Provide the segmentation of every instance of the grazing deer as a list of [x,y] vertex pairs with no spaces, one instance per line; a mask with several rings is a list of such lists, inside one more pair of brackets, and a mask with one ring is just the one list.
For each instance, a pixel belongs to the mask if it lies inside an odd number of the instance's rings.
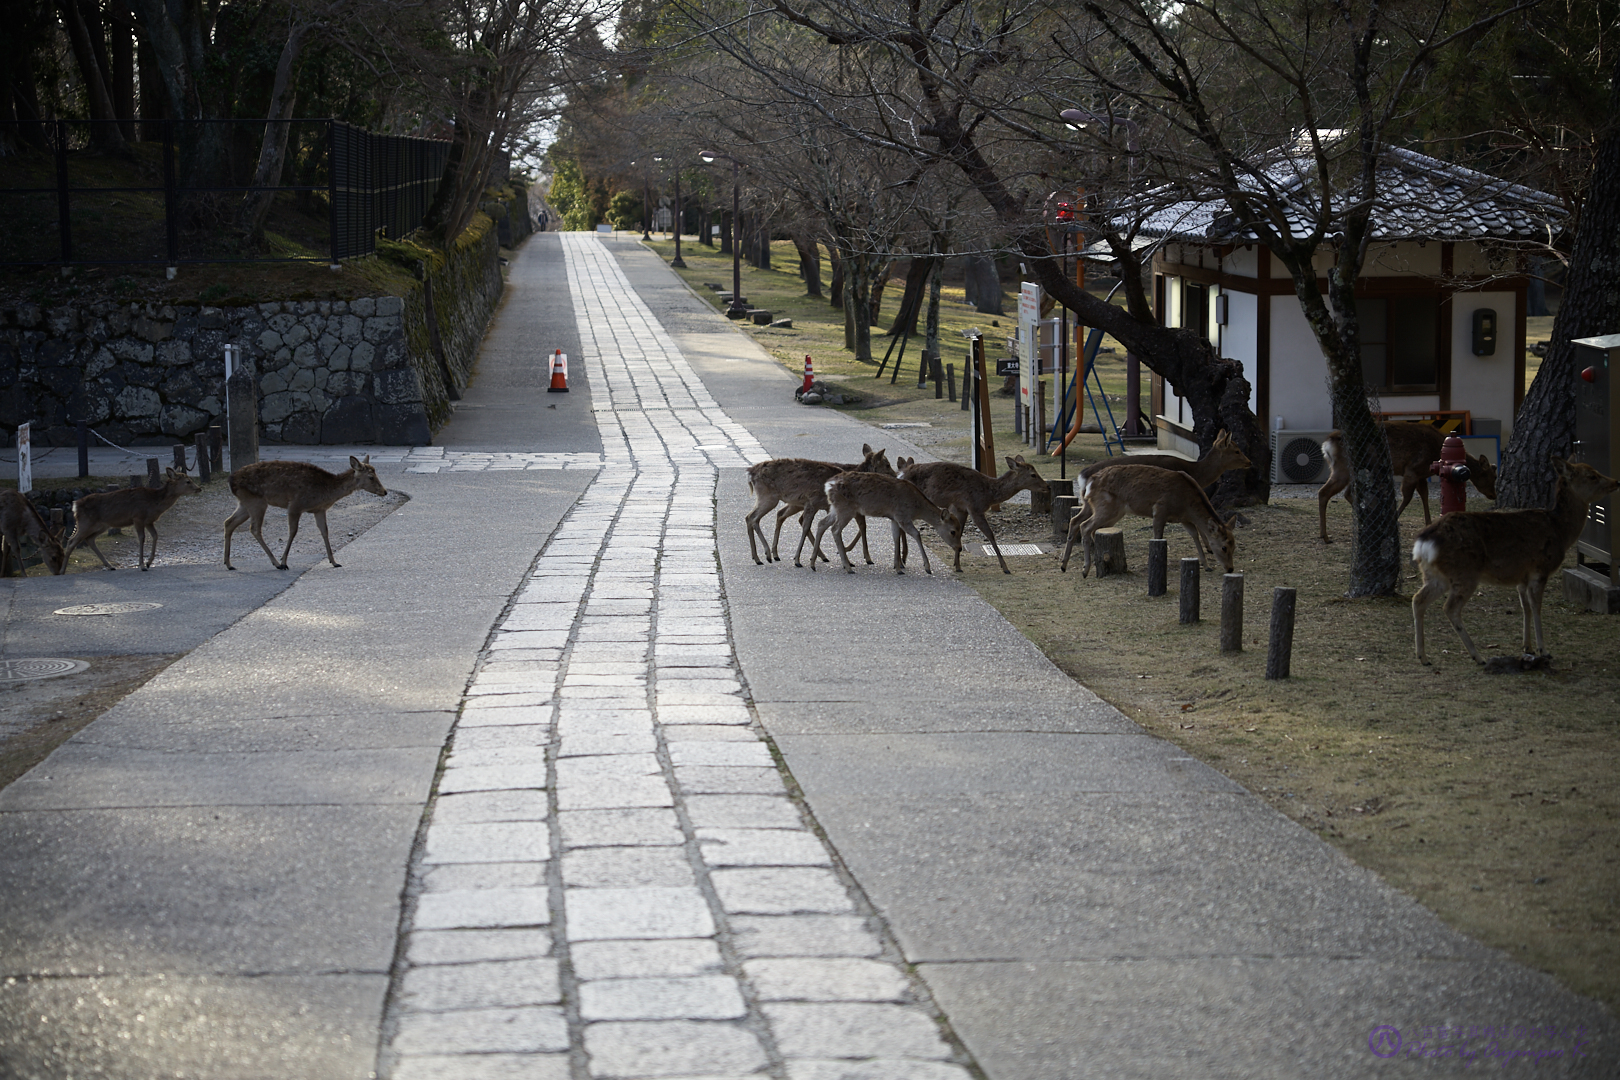
[[1088,576],[1093,560],[1093,536],[1098,529],[1109,527],[1128,513],[1153,519],[1153,538],[1162,539],[1166,522],[1181,522],[1194,539],[1202,560],[1212,553],[1228,573],[1233,570],[1235,542],[1231,529],[1221,520],[1203,489],[1189,474],[1148,465],[1121,464],[1095,474],[1089,486],[1088,505],[1092,513],[1083,519],[1077,515],[1071,522],[1060,570],[1065,571],[1077,537],[1081,539],[1085,557],[1082,576]]
[[62,543],[62,530],[51,531],[27,497],[14,490],[0,490],[0,541],[0,571],[9,571],[8,559],[15,559],[19,576],[27,577],[27,568],[23,560],[21,541],[25,536],[35,545],[51,574],[59,575],[64,572],[67,559]]
[[1558,477],[1554,506],[1550,509],[1526,509],[1451,513],[1418,532],[1412,552],[1425,582],[1412,599],[1417,657],[1425,664],[1424,622],[1426,609],[1443,593],[1447,594],[1444,610],[1475,662],[1483,663],[1480,653],[1461,623],[1460,612],[1481,582],[1517,587],[1524,621],[1522,652],[1531,653],[1533,624],[1535,653],[1545,652],[1540,606],[1548,579],[1555,573],[1585,525],[1588,504],[1620,487],[1620,483],[1590,467],[1555,457],[1551,460]]
[[[350,456],[350,469],[335,475],[310,463],[287,461],[269,461],[250,464],[231,473],[229,479],[231,493],[238,499],[237,508],[224,523],[224,564],[233,571],[230,559],[232,533],[243,523],[251,520],[250,531],[277,569],[288,570],[287,558],[303,513],[311,513],[323,538],[328,559],[333,567],[338,567],[329,539],[326,512],[336,502],[359,489],[381,496],[387,494],[367,456],[363,461]],[[278,562],[262,536],[263,519],[269,506],[287,509],[289,533],[283,555]]]
[[[164,485],[158,488],[139,486],[83,496],[74,502],[75,530],[64,556],[69,556],[81,545],[88,544],[107,570],[116,570],[96,545],[96,537],[109,528],[135,527],[139,537],[138,566],[141,571],[149,570],[155,558],[158,536],[154,523],[184,492],[199,493],[202,488],[188,476],[185,470],[166,468]],[[145,556],[146,531],[152,533],[152,551],[150,557]]]
[[[1403,513],[1415,493],[1421,497],[1426,525],[1432,521],[1428,491],[1429,466],[1439,459],[1446,434],[1431,425],[1422,423],[1384,421],[1379,423],[1385,433],[1392,461],[1392,474],[1402,477],[1402,501],[1396,517]],[[1330,475],[1318,492],[1321,541],[1331,542],[1326,526],[1326,506],[1334,496],[1348,487],[1352,470],[1342,433],[1334,430],[1322,444],[1330,466]],[[1496,468],[1483,455],[1466,457],[1471,482],[1487,499],[1496,497]]]
[[[1010,572],[985,515],[990,507],[1005,501],[1023,489],[1050,494],[1049,485],[1022,456],[1007,457],[1008,471],[994,479],[966,466],[949,462],[918,463],[914,459],[902,458],[898,460],[900,478],[915,484],[933,504],[947,510],[955,521],[958,535],[963,532],[969,515],[992,546],[1005,574]],[[955,551],[955,570],[961,572],[960,560],[961,548],[959,544]]]
[[[915,541],[921,551],[926,573],[932,574],[928,553],[913,522],[919,518],[933,527],[955,552],[960,552],[961,527],[952,517],[937,506],[915,485],[908,481],[876,473],[844,472],[827,481],[825,492],[830,511],[816,531],[817,548],[822,534],[831,526],[835,543],[847,572],[855,573],[840,535],[849,521],[858,516],[889,518],[894,544],[894,570],[903,574],[904,557],[901,546],[902,531]],[[816,566],[813,552],[812,569]]]
[[[827,507],[824,489],[826,482],[843,471],[861,471],[893,476],[895,471],[888,461],[886,450],[876,450],[863,443],[863,461],[855,464],[842,464],[792,458],[775,459],[755,464],[748,469],[749,488],[756,496],[756,505],[745,517],[751,551],[756,564],[762,564],[756,545],[756,538],[765,547],[766,561],[780,561],[779,543],[783,522],[795,512],[802,514],[802,530],[794,565],[802,567],[802,550],[816,515]],[[774,540],[766,543],[761,524],[764,516],[780,502],[784,504],[778,513]],[[872,563],[867,545],[865,520],[858,520],[860,540],[867,565]],[[818,546],[812,553],[812,564],[818,555],[823,561],[830,561]]]
[[1101,472],[1125,464],[1149,465],[1186,473],[1202,488],[1206,489],[1217,482],[1226,471],[1251,467],[1251,461],[1232,440],[1228,431],[1222,430],[1216,437],[1209,452],[1195,462],[1170,454],[1152,454],[1130,455],[1089,464],[1082,469],[1076,486],[1082,502],[1086,501],[1086,490],[1091,479]]

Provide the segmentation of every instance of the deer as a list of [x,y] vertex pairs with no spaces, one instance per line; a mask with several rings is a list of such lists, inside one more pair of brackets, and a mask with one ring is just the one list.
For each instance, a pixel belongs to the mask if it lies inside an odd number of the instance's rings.
[[[922,553],[925,572],[933,574],[928,554],[914,523],[918,518],[932,526],[959,555],[961,544],[961,525],[949,514],[936,505],[912,482],[872,472],[843,472],[827,480],[824,491],[830,510],[817,530],[816,543],[818,549],[821,536],[830,526],[845,569],[850,573],[855,573],[840,534],[854,517],[882,517],[890,519],[894,546],[894,570],[903,575],[905,558],[901,545],[902,532],[914,540]],[[813,552],[811,569],[815,570],[815,556]]]
[[[958,536],[964,531],[969,515],[991,545],[1005,574],[1010,572],[985,515],[990,507],[1005,501],[1022,489],[1050,493],[1049,485],[1021,455],[1005,457],[1009,471],[994,479],[966,466],[949,462],[920,463],[910,458],[898,458],[898,477],[916,485],[932,503],[948,511],[955,522]],[[958,543],[955,550],[954,571],[961,572],[961,547]]]
[[[228,570],[235,570],[230,561],[232,533],[243,523],[251,521],[250,530],[276,569],[288,570],[287,559],[303,513],[312,514],[325,544],[327,559],[334,568],[339,567],[330,542],[325,512],[339,500],[359,489],[381,496],[388,495],[367,455],[363,461],[350,455],[350,469],[336,475],[310,463],[279,460],[253,463],[230,473],[229,488],[239,504],[224,523],[224,564]],[[263,518],[269,506],[287,509],[289,533],[283,555],[278,562],[262,535]]]
[[1093,512],[1084,518],[1077,516],[1071,521],[1060,569],[1065,572],[1076,538],[1081,539],[1085,557],[1082,577],[1088,576],[1093,560],[1093,536],[1098,529],[1109,527],[1128,513],[1153,519],[1153,538],[1162,539],[1166,523],[1180,522],[1194,538],[1201,559],[1206,560],[1213,553],[1227,572],[1233,572],[1235,541],[1231,528],[1221,519],[1203,489],[1188,473],[1149,465],[1123,463],[1095,474],[1089,486],[1088,506]]
[[[861,471],[893,476],[895,471],[888,461],[886,450],[875,450],[868,444],[862,444],[863,459],[860,463],[844,464],[793,458],[774,459],[753,465],[748,470],[749,487],[756,497],[756,505],[745,517],[751,553],[757,565],[762,565],[755,538],[765,547],[766,561],[780,561],[779,543],[783,522],[795,512],[801,513],[803,526],[794,565],[802,567],[802,550],[816,514],[827,508],[823,486],[834,476],[844,471]],[[777,514],[775,540],[766,543],[761,523],[765,515],[780,502],[784,504]],[[860,539],[866,564],[873,564],[867,545],[865,520],[858,520]],[[812,552],[812,567],[818,555],[823,561],[830,561],[817,545]]]
[[[155,558],[158,539],[155,521],[171,507],[183,493],[201,493],[202,487],[191,479],[185,470],[168,467],[162,487],[137,486],[83,496],[74,502],[75,530],[64,554],[64,562],[79,546],[87,544],[108,571],[116,569],[99,549],[95,539],[109,528],[135,527],[139,538],[137,566],[143,572],[149,570]],[[152,550],[149,558],[145,553],[146,534],[149,530],[152,535]]]
[[65,570],[67,557],[62,544],[62,529],[52,531],[26,496],[14,490],[0,490],[0,549],[0,571],[9,571],[8,559],[16,559],[19,576],[27,577],[27,567],[22,557],[21,541],[25,536],[32,542],[43,558],[47,568],[52,575],[61,575]]
[[1481,582],[1516,587],[1524,620],[1522,653],[1531,654],[1533,625],[1535,655],[1546,652],[1540,609],[1547,580],[1555,573],[1584,527],[1588,504],[1620,488],[1620,483],[1589,466],[1554,457],[1550,459],[1557,476],[1554,504],[1551,509],[1524,509],[1449,513],[1418,532],[1411,552],[1425,582],[1412,599],[1416,651],[1419,661],[1426,664],[1424,625],[1426,609],[1444,593],[1446,597],[1444,610],[1474,661],[1484,663],[1474,642],[1463,626],[1460,613]]
[[1125,464],[1149,465],[1186,473],[1204,490],[1215,484],[1227,471],[1251,467],[1252,462],[1231,438],[1230,433],[1224,430],[1218,433],[1209,451],[1196,461],[1169,454],[1142,454],[1110,459],[1085,466],[1080,472],[1076,487],[1082,502],[1087,501],[1085,493],[1092,478],[1101,472]]
[[[1429,467],[1439,459],[1446,434],[1430,425],[1422,423],[1381,421],[1389,447],[1393,475],[1401,476],[1403,498],[1396,517],[1402,514],[1416,492],[1421,498],[1426,525],[1432,521],[1428,490]],[[1326,507],[1333,497],[1348,487],[1352,471],[1342,432],[1334,430],[1322,444],[1330,466],[1330,475],[1318,492],[1320,540],[1331,543],[1326,524]],[[1483,456],[1465,456],[1472,484],[1487,498],[1496,498],[1496,468]]]

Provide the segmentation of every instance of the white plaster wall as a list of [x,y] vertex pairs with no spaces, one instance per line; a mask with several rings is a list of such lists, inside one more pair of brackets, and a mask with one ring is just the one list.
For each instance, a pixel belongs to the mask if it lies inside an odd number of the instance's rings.
[[1433,241],[1421,245],[1416,242],[1402,242],[1397,244],[1373,246],[1369,248],[1363,271],[1365,277],[1401,277],[1417,275],[1427,277],[1439,276],[1441,268],[1441,246],[1439,242]]
[[1257,360],[1258,338],[1257,327],[1258,299],[1254,294],[1226,291],[1229,308],[1227,325],[1218,328],[1220,332],[1219,342],[1221,355],[1241,362],[1251,385],[1249,405],[1252,411],[1257,407],[1258,399]]
[[1246,248],[1238,248],[1229,253],[1224,260],[1224,270],[1233,276],[1258,277],[1259,249],[1253,246]]
[[1263,418],[1268,428],[1275,427],[1275,417],[1282,416],[1287,429],[1330,429],[1332,425],[1332,410],[1327,388],[1327,369],[1325,360],[1300,306],[1289,297],[1273,297],[1271,311],[1270,416]]
[[[1517,313],[1517,295],[1511,292],[1462,292],[1454,295],[1450,303],[1452,331],[1452,408],[1469,410],[1476,416],[1496,418],[1502,421],[1504,439],[1510,434],[1513,418],[1514,386],[1514,335]],[[1497,340],[1495,355],[1477,358],[1472,352],[1472,315],[1476,308],[1493,308],[1497,314]]]

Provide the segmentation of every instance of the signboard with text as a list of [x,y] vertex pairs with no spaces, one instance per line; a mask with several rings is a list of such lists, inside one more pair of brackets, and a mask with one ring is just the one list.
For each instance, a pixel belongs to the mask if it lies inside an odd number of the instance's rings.
[[31,461],[31,439],[30,424],[25,423],[18,426],[16,436],[18,456],[18,493],[26,494],[32,490]]

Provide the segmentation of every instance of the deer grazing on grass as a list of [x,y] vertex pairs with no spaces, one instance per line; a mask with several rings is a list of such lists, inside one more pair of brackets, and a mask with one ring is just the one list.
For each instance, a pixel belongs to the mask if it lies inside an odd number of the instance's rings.
[[[139,535],[138,566],[141,571],[149,570],[155,558],[158,536],[154,523],[184,492],[198,493],[203,489],[183,471],[170,467],[166,469],[164,485],[158,488],[139,486],[83,496],[74,502],[75,530],[64,556],[70,556],[79,546],[87,544],[108,571],[116,569],[98,548],[95,538],[108,529],[134,527]],[[152,551],[149,558],[145,552],[146,534],[149,530],[152,535]]]
[[[932,573],[928,554],[914,523],[918,518],[931,525],[959,556],[961,544],[961,525],[935,504],[914,484],[894,477],[864,472],[843,472],[826,481],[825,492],[830,511],[815,533],[817,549],[822,534],[831,526],[835,543],[847,572],[855,573],[840,535],[849,522],[856,517],[882,517],[890,519],[894,544],[894,570],[903,574],[904,558],[901,545],[902,531],[914,541],[921,551],[926,573]],[[813,551],[812,570],[816,565]]]
[[[824,489],[827,481],[842,472],[857,471],[893,476],[895,471],[888,461],[886,450],[876,450],[863,443],[863,460],[852,465],[793,458],[774,459],[753,465],[748,470],[749,487],[756,497],[756,505],[745,517],[752,556],[757,564],[762,564],[756,545],[756,538],[765,547],[766,561],[780,561],[779,542],[784,520],[797,511],[802,517],[802,530],[794,565],[802,567],[802,550],[816,514],[828,508]],[[777,515],[774,541],[766,542],[761,524],[763,517],[780,502],[784,504]],[[865,520],[858,520],[860,540],[866,564],[872,563],[867,545]],[[817,544],[812,553],[812,565],[818,556],[824,561],[830,561]]]
[[51,531],[30,501],[21,493],[8,489],[0,491],[0,546],[0,571],[9,571],[9,560],[15,559],[19,576],[27,577],[27,570],[21,550],[21,540],[25,537],[31,541],[43,558],[50,574],[59,575],[65,571],[66,555],[62,543],[62,530]]
[[1088,576],[1093,560],[1093,537],[1096,531],[1114,524],[1127,513],[1152,518],[1154,539],[1162,538],[1167,522],[1181,523],[1193,537],[1202,560],[1212,553],[1228,573],[1233,570],[1235,542],[1231,529],[1220,518],[1203,489],[1188,473],[1151,466],[1125,463],[1096,473],[1090,482],[1087,503],[1091,513],[1083,518],[1078,515],[1071,521],[1060,569],[1065,571],[1076,539],[1081,539],[1085,557],[1082,576]]
[[[958,537],[963,532],[969,515],[991,545],[1005,574],[1010,572],[985,515],[990,507],[1005,501],[1022,489],[1050,493],[1049,486],[1021,456],[1005,458],[1009,468],[1007,472],[993,479],[969,467],[949,462],[920,463],[908,458],[898,458],[899,477],[916,485],[932,503],[947,510],[955,521]],[[961,545],[955,547],[955,570],[960,572]]]
[[[237,498],[238,506],[224,524],[224,564],[233,571],[230,559],[232,533],[243,523],[251,520],[250,531],[277,569],[288,570],[287,558],[303,513],[311,513],[321,534],[332,567],[338,567],[329,539],[326,512],[336,502],[359,489],[381,496],[388,495],[367,456],[363,461],[350,456],[350,469],[335,475],[308,462],[268,461],[248,465],[231,473],[229,480],[231,493]],[[269,506],[287,509],[289,534],[283,556],[278,561],[264,540],[262,530],[264,516]]]
[[1475,644],[1461,623],[1460,612],[1481,582],[1517,587],[1524,622],[1522,653],[1531,653],[1533,624],[1535,653],[1545,653],[1540,607],[1545,587],[1586,524],[1588,504],[1620,488],[1620,483],[1583,464],[1573,464],[1557,457],[1551,459],[1558,477],[1554,506],[1550,508],[1450,513],[1418,532],[1412,552],[1425,582],[1412,599],[1417,658],[1426,664],[1424,624],[1426,609],[1443,593],[1447,594],[1444,610],[1475,662],[1484,663]]
[[[1415,493],[1421,497],[1426,525],[1432,521],[1428,490],[1429,467],[1439,459],[1446,434],[1431,425],[1422,423],[1380,421],[1388,443],[1392,464],[1392,474],[1402,478],[1402,501],[1396,517],[1403,513]],[[1326,525],[1326,507],[1333,497],[1348,488],[1352,470],[1342,433],[1334,430],[1322,444],[1330,466],[1330,475],[1318,492],[1321,541],[1331,542]],[[1487,498],[1496,498],[1496,469],[1484,455],[1466,457],[1471,482]]]
[[[1123,456],[1087,465],[1080,472],[1076,488],[1082,502],[1088,502],[1086,491],[1092,478],[1103,471],[1125,464],[1149,465],[1186,473],[1204,490],[1215,484],[1226,471],[1251,467],[1251,461],[1232,440],[1229,432],[1222,430],[1216,437],[1209,452],[1195,462],[1170,454],[1147,454]],[[1082,516],[1089,511],[1081,510]]]

